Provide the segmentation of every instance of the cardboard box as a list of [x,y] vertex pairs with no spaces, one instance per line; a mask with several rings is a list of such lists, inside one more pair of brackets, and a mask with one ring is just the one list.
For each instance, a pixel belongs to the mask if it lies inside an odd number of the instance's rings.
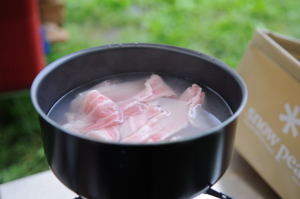
[[262,177],[282,198],[291,199],[300,199],[300,41],[265,30],[258,29],[255,33],[241,62],[238,68],[239,72],[244,79],[247,85],[249,93],[249,99],[246,107],[239,120],[237,128],[236,148],[242,155]]

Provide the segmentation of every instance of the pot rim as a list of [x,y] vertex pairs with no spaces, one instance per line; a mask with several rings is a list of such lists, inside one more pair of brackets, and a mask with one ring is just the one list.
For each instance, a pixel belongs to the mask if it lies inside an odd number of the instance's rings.
[[[76,137],[96,143],[121,146],[141,146],[139,147],[149,146],[168,145],[178,143],[183,143],[197,139],[209,135],[217,133],[226,126],[235,120],[236,120],[244,108],[246,104],[248,96],[247,88],[244,82],[236,71],[224,63],[213,57],[196,51],[180,47],[170,45],[150,43],[120,43],[118,44],[111,44],[95,47],[84,49],[67,55],[60,58],[49,64],[41,70],[39,74],[35,78],[30,89],[32,103],[38,114],[47,122],[56,128],[63,132]],[[44,78],[46,76],[62,64],[80,56],[91,53],[101,51],[105,51],[117,49],[125,49],[128,48],[135,48],[156,49],[176,52],[177,53],[185,54],[194,57],[203,59],[216,65],[221,68],[232,76],[236,81],[241,89],[242,95],[242,99],[239,106],[235,112],[228,118],[219,125],[202,132],[197,135],[194,135],[174,141],[170,141],[147,143],[124,143],[110,142],[98,140],[70,131],[64,128],[48,117],[46,113],[44,113],[39,104],[37,98],[37,94],[39,87],[40,83]]]

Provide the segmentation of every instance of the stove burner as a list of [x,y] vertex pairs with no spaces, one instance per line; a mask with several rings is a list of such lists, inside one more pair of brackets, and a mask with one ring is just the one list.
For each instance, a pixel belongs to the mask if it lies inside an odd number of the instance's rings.
[[233,199],[233,198],[226,195],[220,192],[214,190],[210,188],[206,191],[205,195],[206,194],[213,196],[217,198],[224,199]]
[[[220,199],[233,199],[233,198],[226,195],[220,192],[216,191],[211,188],[209,188],[204,194],[210,195]],[[85,199],[79,196],[73,199]]]

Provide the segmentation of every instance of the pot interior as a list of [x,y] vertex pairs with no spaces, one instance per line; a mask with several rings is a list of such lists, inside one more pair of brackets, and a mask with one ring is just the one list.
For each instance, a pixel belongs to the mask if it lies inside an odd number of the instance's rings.
[[136,72],[164,74],[184,79],[211,88],[224,98],[230,107],[233,113],[233,117],[235,117],[245,102],[246,96],[245,87],[236,72],[217,60],[206,55],[185,49],[171,46],[152,44],[124,44],[120,45],[112,45],[84,50],[62,58],[48,65],[38,76],[33,83],[32,90],[33,102],[37,109],[41,113],[43,117],[47,117],[46,115],[55,102],[65,94],[71,90],[82,85],[95,80],[112,75]]

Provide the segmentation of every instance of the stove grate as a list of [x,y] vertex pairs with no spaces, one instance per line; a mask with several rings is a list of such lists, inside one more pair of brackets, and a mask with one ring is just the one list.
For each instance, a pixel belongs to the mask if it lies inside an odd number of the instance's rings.
[[[216,197],[216,198],[223,199],[232,199],[234,198],[230,197],[223,193],[217,191],[211,188],[209,188],[205,193],[205,194]],[[73,199],[85,199],[79,196]]]

